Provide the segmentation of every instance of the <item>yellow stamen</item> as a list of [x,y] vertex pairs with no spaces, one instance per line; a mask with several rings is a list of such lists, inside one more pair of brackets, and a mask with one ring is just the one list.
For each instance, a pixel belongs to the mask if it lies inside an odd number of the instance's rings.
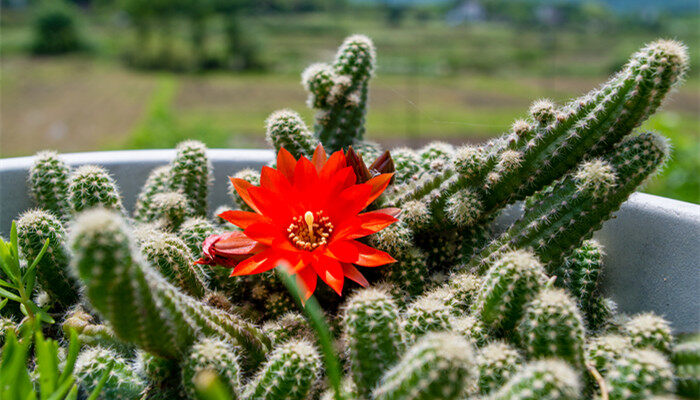
[[314,216],[312,212],[308,211],[307,211],[304,216],[305,221],[307,225],[310,239],[310,242],[314,242],[314,231],[313,227],[314,221]]

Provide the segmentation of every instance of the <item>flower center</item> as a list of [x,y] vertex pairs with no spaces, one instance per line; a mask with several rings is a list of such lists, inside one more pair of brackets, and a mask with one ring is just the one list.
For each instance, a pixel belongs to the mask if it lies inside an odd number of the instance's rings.
[[323,211],[318,211],[315,214],[308,210],[303,216],[294,217],[292,222],[287,229],[289,239],[298,249],[310,251],[322,245],[327,244],[329,236],[333,231],[334,226],[330,221],[328,217],[323,215]]

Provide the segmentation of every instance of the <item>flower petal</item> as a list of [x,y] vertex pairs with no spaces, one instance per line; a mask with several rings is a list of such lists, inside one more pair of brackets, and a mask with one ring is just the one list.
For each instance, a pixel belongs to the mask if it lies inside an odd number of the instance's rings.
[[255,213],[245,211],[235,210],[228,210],[218,214],[218,218],[219,217],[223,219],[242,229],[246,229],[250,225],[257,223],[269,222],[269,219],[262,215]]
[[361,210],[365,208],[366,200],[370,193],[371,187],[367,184],[361,184],[348,187],[339,194],[335,200],[329,199],[327,214],[335,224],[339,225],[346,219],[357,215]]
[[364,287],[368,287],[369,283],[365,277],[361,273],[354,265],[347,263],[342,264],[344,276],[359,284]]
[[346,240],[337,240],[330,243],[327,247],[327,253],[331,256],[342,262],[348,263],[352,263],[356,262],[359,258],[360,254],[359,250],[352,241]]
[[322,145],[323,144],[319,144],[316,148],[313,155],[312,159],[312,163],[316,168],[317,172],[320,172],[327,161],[327,156],[325,150]]
[[396,218],[390,215],[384,213],[379,210],[360,214],[353,218],[346,220],[344,224],[338,227],[333,237],[334,240],[347,239],[355,239],[367,236],[377,232],[396,222]]
[[345,154],[341,151],[335,151],[329,158],[319,173],[320,179],[326,180],[330,179],[336,173],[347,166],[346,161]]
[[302,269],[295,275],[297,283],[301,292],[302,300],[304,302],[309,299],[315,290],[317,283],[317,275],[312,267],[308,266],[308,267]]
[[251,187],[248,192],[252,201],[260,211],[260,213],[270,218],[272,222],[280,226],[288,225],[295,213],[291,206],[292,204],[287,202],[283,197],[267,188],[263,187]]
[[277,266],[277,262],[280,258],[278,253],[274,249],[269,249],[240,262],[231,272],[231,276],[251,275],[265,272]]
[[249,194],[248,189],[255,187],[251,183],[242,179],[238,178],[229,177],[230,180],[234,187],[234,188],[243,201],[251,207],[255,212],[260,212],[253,202]]
[[370,195],[366,202],[365,207],[372,203],[377,198],[381,195],[388,185],[393,177],[393,173],[388,173],[379,175],[367,181],[367,184],[370,184],[372,188]]
[[266,223],[256,223],[247,227],[243,232],[247,237],[260,243],[266,244],[271,246],[275,240],[279,239],[282,235],[278,228],[272,224]]
[[281,148],[278,153],[277,158],[276,166],[277,170],[285,176],[290,183],[293,183],[294,176],[294,172],[297,162],[293,155],[290,152],[283,148]]
[[353,242],[355,246],[357,246],[359,253],[358,261],[354,262],[354,264],[367,267],[374,267],[396,262],[396,260],[387,253],[376,249],[366,245],[359,242]]
[[374,210],[374,212],[383,213],[397,218],[401,213],[402,209],[393,207],[387,207],[389,208],[377,209],[379,210]]
[[320,255],[314,259],[312,266],[321,279],[341,296],[344,280],[343,270],[340,264],[336,259],[322,255]]

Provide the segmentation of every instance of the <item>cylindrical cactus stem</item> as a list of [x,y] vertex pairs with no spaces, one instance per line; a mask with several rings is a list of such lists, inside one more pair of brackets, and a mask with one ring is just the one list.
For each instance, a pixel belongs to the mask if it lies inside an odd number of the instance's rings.
[[583,162],[576,170],[555,183],[547,192],[543,199],[527,210],[523,217],[482,251],[472,264],[482,271],[488,268],[492,261],[502,251],[512,248],[533,248],[538,257],[546,264],[551,272],[561,264],[563,257],[587,239],[615,212],[631,193],[661,166],[669,154],[668,145],[663,137],[652,133],[642,133],[637,135],[630,135],[616,145],[614,149],[603,157]]
[[271,352],[261,369],[246,386],[243,397],[248,400],[274,400],[278,399],[301,400],[306,399],[313,385],[318,378],[321,370],[321,359],[316,350],[308,341],[303,340],[297,341],[293,340],[277,347]]
[[134,363],[134,369],[136,373],[148,382],[151,386],[159,389],[159,391],[174,386],[180,388],[181,373],[177,360],[162,358],[151,354],[142,350],[138,350]]
[[474,316],[478,318],[488,327],[496,331],[507,332],[512,330],[521,317],[525,303],[534,297],[539,289],[547,280],[542,264],[532,252],[521,250],[517,250],[504,253],[496,260],[484,279],[483,285],[476,297],[472,307]]
[[182,383],[186,392],[190,398],[196,398],[195,391],[195,384],[194,379],[197,373],[206,370],[210,370],[216,373],[226,387],[229,393],[237,398],[241,390],[241,372],[239,364],[239,358],[233,346],[225,341],[217,338],[202,338],[191,347],[186,357],[181,361]]
[[66,242],[67,234],[59,219],[47,211],[38,209],[25,212],[17,222],[17,235],[22,254],[31,263],[38,256],[47,240],[49,242],[47,250],[37,264],[36,271],[37,280],[42,289],[49,295],[50,299],[64,308],[69,307],[77,302],[79,298],[78,284],[69,271],[70,255]]
[[474,301],[483,282],[482,278],[470,273],[458,273],[449,277],[446,285],[453,290],[452,305],[458,312],[465,313],[469,312]]
[[480,347],[486,345],[490,339],[490,332],[480,320],[470,315],[464,315],[462,316],[450,318],[450,330],[461,335],[476,347]]
[[184,291],[194,297],[199,298],[203,297],[208,289],[206,275],[199,264],[194,264],[194,258],[185,243],[179,238],[173,234],[167,233],[163,233],[148,238],[141,243],[141,251],[148,262],[158,270],[163,277],[171,283]]
[[152,196],[149,210],[145,212],[144,221],[148,222],[152,222],[158,226],[161,230],[172,232],[177,232],[184,221],[195,214],[194,210],[190,207],[188,198],[183,193],[168,191],[161,193],[157,193]]
[[670,393],[674,390],[673,371],[671,364],[662,354],[655,350],[636,349],[625,353],[623,357],[617,360],[610,369],[606,377],[606,384],[610,400],[644,400],[654,395]]
[[290,312],[285,314],[273,321],[269,321],[264,324],[262,328],[265,333],[269,336],[274,344],[279,344],[287,341],[291,339],[306,339],[313,340],[314,334],[312,329],[305,317],[298,313],[294,312]]
[[151,210],[152,204],[153,196],[159,193],[170,192],[170,167],[166,165],[158,167],[152,170],[149,175],[137,198],[134,213],[134,218],[139,221],[143,222],[147,222],[149,216],[153,215],[152,208]]
[[368,397],[380,378],[382,373],[397,361],[402,350],[401,333],[399,323],[399,312],[397,306],[391,297],[385,290],[374,288],[368,288],[355,293],[348,301],[345,307],[343,318],[344,333],[347,340],[347,346],[349,350],[350,366],[352,377],[359,391],[364,397]]
[[338,51],[333,65],[316,64],[308,68],[301,76],[305,87],[310,92],[309,105],[318,109],[315,127],[316,134],[329,151],[335,151],[346,148],[362,139],[365,130],[364,122],[367,106],[368,81],[372,74],[376,57],[373,43],[368,37],[361,35],[354,35],[345,39]]
[[92,165],[86,165],[76,169],[71,173],[68,191],[68,201],[73,211],[77,213],[92,208],[101,207],[118,211],[124,214],[125,212],[117,186],[114,180],[104,168]]
[[385,373],[373,394],[373,398],[377,400],[401,400],[405,399],[420,400],[430,400],[434,399],[449,400],[463,398],[475,384],[478,376],[478,371],[471,345],[462,337],[456,333],[440,332],[426,335],[410,348],[397,364]]
[[526,364],[508,380],[506,384],[489,398],[495,400],[539,400],[546,399],[577,400],[581,398],[581,384],[579,374],[565,362],[554,359],[545,359]]
[[[260,185],[260,178],[261,174],[259,170],[248,169],[244,169],[239,171],[234,174],[234,178],[242,179],[254,186]],[[246,202],[242,200],[236,191],[232,183],[229,183],[228,192],[234,202],[240,210],[252,212],[253,211],[250,207]],[[232,227],[229,223],[228,225]]]
[[632,349],[630,338],[616,334],[607,334],[599,337],[592,338],[586,345],[587,358],[602,376],[606,376],[612,365],[626,353]]
[[269,339],[255,326],[235,316],[205,305],[178,290],[142,259],[135,249],[132,233],[118,214],[100,209],[81,214],[71,229],[71,247],[75,255],[72,264],[86,288],[85,292],[91,303],[112,325],[117,335],[124,340],[134,343],[143,349],[164,358],[179,358],[200,335],[215,335],[243,348],[245,360],[252,366],[261,360],[270,343]]
[[130,353],[134,348],[130,345],[125,343],[118,339],[110,326],[104,323],[96,323],[91,315],[84,311],[81,306],[77,306],[67,312],[65,319],[61,325],[65,338],[70,340],[70,331],[72,330],[76,332],[81,345],[91,347],[100,346],[114,349],[126,354]]
[[179,228],[178,235],[186,244],[194,258],[199,258],[202,253],[202,245],[205,239],[217,232],[217,228],[207,219],[200,217],[192,217],[185,220]]
[[412,344],[422,336],[430,332],[436,332],[450,330],[450,317],[451,315],[449,306],[436,299],[428,297],[421,297],[410,304],[404,313],[401,323],[404,336],[404,342],[408,344]]
[[396,170],[394,177],[394,185],[404,185],[418,178],[420,170],[420,159],[413,149],[405,147],[391,150],[391,154]]
[[103,347],[95,347],[87,349],[80,353],[75,363],[75,368],[74,372],[80,387],[84,392],[89,393],[95,388],[107,369],[112,364],[112,368],[104,385],[97,398],[102,400],[139,399],[147,387],[145,380],[139,377],[128,362],[114,351]]
[[29,170],[28,182],[30,193],[36,202],[37,206],[48,211],[61,218],[69,215],[71,208],[68,202],[67,194],[70,181],[69,175],[70,171],[69,167],[62,161],[56,152],[50,151],[45,151],[36,154],[35,159]]
[[207,148],[203,143],[193,140],[188,140],[178,144],[176,155],[170,166],[170,184],[171,190],[177,191],[183,194],[187,197],[189,207],[194,211],[195,215],[205,217],[207,209],[207,199],[212,170],[212,166],[207,155]]
[[267,318],[276,318],[281,316],[289,312],[294,310],[296,306],[293,299],[287,293],[281,292],[275,292],[265,299],[265,310]]
[[574,366],[582,367],[584,363],[584,349],[585,333],[583,320],[574,300],[563,289],[545,288],[540,291],[525,307],[523,316],[517,327],[517,334],[521,344],[530,358],[540,358],[555,357],[566,361]]
[[304,156],[310,159],[318,143],[317,140],[309,130],[299,114],[291,110],[284,109],[275,112],[270,115],[266,122],[266,138],[269,144],[278,151],[283,148],[290,152],[296,159]]
[[580,303],[585,310],[592,299],[597,293],[598,285],[598,281],[602,268],[602,259],[604,254],[602,246],[595,240],[586,240],[565,258],[563,263],[556,272],[566,286]]
[[663,318],[651,312],[634,316],[624,324],[623,329],[630,337],[633,346],[640,348],[653,348],[667,355],[671,354],[674,340],[669,322]]
[[495,341],[478,350],[476,360],[479,371],[478,389],[480,394],[486,395],[501,387],[516,371],[518,366],[522,361],[522,357],[518,351],[507,343],[499,341]]
[[676,381],[677,388],[676,391],[678,395],[688,398],[695,399],[700,398],[700,341],[696,336],[690,340],[674,346],[673,353],[671,359],[675,369]]

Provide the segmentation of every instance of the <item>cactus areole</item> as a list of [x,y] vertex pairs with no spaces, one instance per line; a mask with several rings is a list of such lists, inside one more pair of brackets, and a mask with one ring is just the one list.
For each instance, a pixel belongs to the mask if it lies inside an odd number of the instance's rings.
[[360,213],[383,193],[394,174],[381,174],[359,185],[353,168],[347,164],[344,152],[339,150],[328,157],[320,144],[310,160],[303,156],[298,160],[282,147],[277,156],[277,168],[263,167],[259,187],[239,178],[230,179],[239,196],[252,208],[253,212],[236,210],[223,212],[218,216],[244,230],[211,236],[203,243],[204,257],[197,262],[204,264],[217,264],[233,267],[231,276],[259,274],[281,265],[287,265],[300,283],[305,301],[315,291],[318,277],[341,295],[345,276],[363,286],[369,283],[355,266],[374,267],[385,265],[396,261],[388,253],[375,249],[355,240],[380,231],[395,222],[398,210],[392,208]]

